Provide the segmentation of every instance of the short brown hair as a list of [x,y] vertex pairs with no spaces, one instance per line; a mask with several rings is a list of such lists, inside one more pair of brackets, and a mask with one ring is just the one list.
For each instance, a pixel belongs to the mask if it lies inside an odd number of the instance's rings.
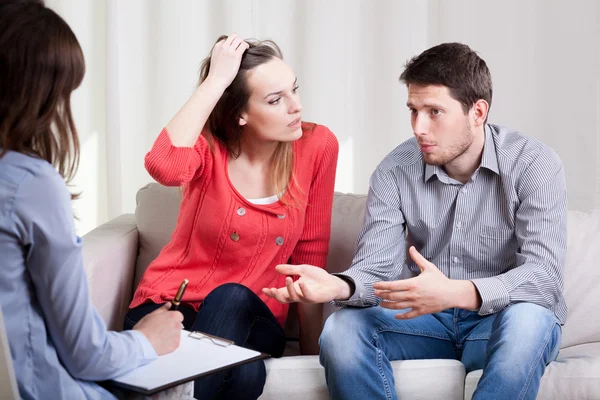
[[79,142],[71,111],[70,99],[72,91],[81,84],[85,71],[84,57],[80,46],[74,34],[65,21],[53,11],[45,7],[42,1],[11,1],[1,0],[0,5],[0,78],[0,158],[7,151],[14,151],[43,159],[54,165],[63,178],[68,182],[76,172],[79,159]]
[[491,108],[492,96],[492,82],[490,72],[484,60],[479,57],[476,52],[466,45],[459,43],[444,43],[433,47],[414,57],[406,63],[404,72],[400,75],[400,81],[406,84],[429,85],[442,85],[448,87],[452,97],[461,103],[465,114],[469,111],[475,102],[481,99],[485,100]]

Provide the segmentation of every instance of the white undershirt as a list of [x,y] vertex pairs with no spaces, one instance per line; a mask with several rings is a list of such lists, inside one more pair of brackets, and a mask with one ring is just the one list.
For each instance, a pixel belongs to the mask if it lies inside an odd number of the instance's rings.
[[263,198],[255,199],[245,199],[251,203],[259,205],[267,205],[272,204],[278,201],[279,199],[277,195],[273,195],[273,196]]

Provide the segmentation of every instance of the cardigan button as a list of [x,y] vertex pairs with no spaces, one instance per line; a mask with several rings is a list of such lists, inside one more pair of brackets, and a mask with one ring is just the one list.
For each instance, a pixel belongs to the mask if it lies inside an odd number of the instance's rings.
[[247,213],[246,212],[245,208],[241,207],[237,209],[237,213],[239,216],[243,216]]
[[284,244],[284,238],[280,236],[278,236],[275,241],[277,245],[279,245],[280,246]]
[[286,214],[280,214],[282,215],[278,215],[276,216],[280,219],[284,219],[286,216]]
[[232,241],[237,242],[239,239],[239,235],[238,233],[234,231],[230,236],[231,240],[234,240]]

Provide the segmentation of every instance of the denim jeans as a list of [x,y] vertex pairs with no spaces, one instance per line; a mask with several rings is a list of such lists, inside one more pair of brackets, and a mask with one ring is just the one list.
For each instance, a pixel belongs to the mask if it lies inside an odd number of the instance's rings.
[[[204,299],[198,313],[191,307],[182,303],[179,309],[184,316],[183,324],[186,330],[203,332],[231,340],[237,345],[270,354],[275,357],[280,357],[284,351],[286,340],[283,330],[269,309],[259,297],[243,285],[232,283],[227,283],[216,288]],[[220,372],[197,379],[194,383],[194,398],[199,399],[257,399],[262,393],[266,378],[266,372],[264,362],[260,360],[228,370]],[[162,306],[162,304],[146,303],[129,311],[125,318],[124,329],[130,329],[145,315]]]
[[558,356],[561,337],[561,327],[551,310],[529,303],[517,303],[491,316],[480,316],[475,312],[458,309],[449,309],[439,313],[421,316],[408,320],[396,320],[393,315],[407,311],[390,310],[379,307],[363,308],[348,308],[337,311],[327,320],[320,341],[321,350],[320,361],[324,367],[331,399],[397,399],[390,360],[430,359],[458,359],[465,365],[467,373],[482,368],[483,374],[472,399],[535,399],[545,367]]

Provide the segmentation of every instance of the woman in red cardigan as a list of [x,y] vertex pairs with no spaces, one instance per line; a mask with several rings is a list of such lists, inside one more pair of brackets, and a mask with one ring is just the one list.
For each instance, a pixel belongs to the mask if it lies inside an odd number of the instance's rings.
[[[290,67],[283,62],[279,48],[271,41],[251,42],[234,35],[220,37],[202,66],[199,87],[159,135],[145,159],[146,170],[162,185],[183,187],[179,217],[171,239],[147,269],[136,291],[125,321],[125,328],[131,327],[145,315],[173,299],[183,278],[190,281],[179,309],[184,315],[184,327],[233,340],[237,344],[280,357],[286,345],[283,326],[289,306],[263,295],[263,287],[279,287],[285,284],[285,277],[274,270],[277,264],[309,264],[325,268],[329,241],[332,201],[338,150],[337,139],[326,127],[302,122],[297,79]],[[199,379],[195,383],[195,398],[206,398],[256,399],[262,392],[266,376],[264,362],[259,361]],[[300,343],[305,352],[316,353],[316,338],[309,338],[307,343]],[[309,310],[299,309],[301,326]]]

